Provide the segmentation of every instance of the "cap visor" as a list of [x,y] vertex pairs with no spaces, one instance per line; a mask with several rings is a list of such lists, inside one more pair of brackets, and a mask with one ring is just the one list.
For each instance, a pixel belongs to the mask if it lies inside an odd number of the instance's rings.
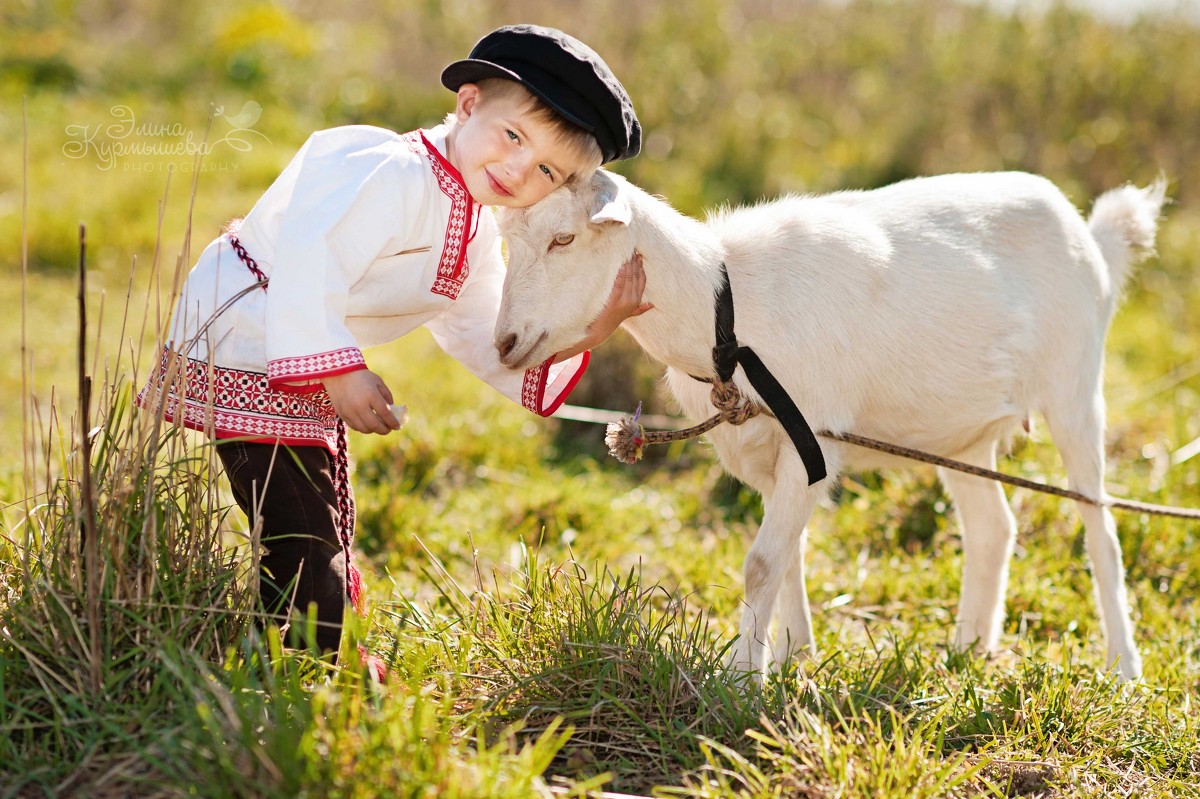
[[520,83],[524,83],[520,76],[510,70],[490,62],[476,59],[466,59],[451,63],[441,73],[441,82],[448,90],[457,91],[463,84],[477,82],[486,78],[506,78]]
[[595,125],[576,114],[553,94],[539,85],[539,81],[528,80],[517,73],[494,63],[477,59],[464,59],[450,64],[442,72],[441,81],[444,86],[452,91],[457,91],[464,83],[474,83],[487,78],[503,78],[512,80],[522,85],[561,117],[587,131],[594,133]]

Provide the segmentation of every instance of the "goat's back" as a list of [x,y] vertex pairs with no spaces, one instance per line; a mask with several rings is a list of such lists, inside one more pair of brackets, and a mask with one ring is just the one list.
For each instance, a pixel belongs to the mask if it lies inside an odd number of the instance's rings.
[[1041,407],[1066,380],[1093,381],[1102,361],[1103,339],[1115,303],[1108,269],[1081,215],[1049,181],[1023,173],[947,175],[911,180],[876,190],[788,198],[716,214],[708,223],[723,243],[735,301],[738,338],[755,349],[802,406],[815,427],[845,429],[951,453],[971,443],[985,426],[1013,424]]

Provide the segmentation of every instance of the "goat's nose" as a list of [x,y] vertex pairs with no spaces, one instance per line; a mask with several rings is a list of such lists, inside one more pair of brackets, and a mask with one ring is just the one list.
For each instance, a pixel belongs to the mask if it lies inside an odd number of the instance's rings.
[[511,333],[496,342],[496,346],[500,356],[502,359],[509,355],[515,346],[517,341],[517,337],[515,333]]

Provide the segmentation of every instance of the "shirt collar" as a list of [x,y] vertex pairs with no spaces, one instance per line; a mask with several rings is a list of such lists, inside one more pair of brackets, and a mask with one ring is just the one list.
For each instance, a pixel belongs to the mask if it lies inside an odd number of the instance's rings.
[[480,205],[471,195],[462,176],[448,158],[448,137],[451,127],[447,124],[442,124],[435,127],[419,131],[422,138],[426,143],[432,158],[437,158],[448,175],[462,187],[475,205]]

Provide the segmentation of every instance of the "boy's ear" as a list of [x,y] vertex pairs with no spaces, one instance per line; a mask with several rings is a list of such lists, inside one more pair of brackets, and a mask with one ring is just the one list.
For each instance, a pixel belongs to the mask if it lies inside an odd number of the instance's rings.
[[471,83],[464,83],[459,88],[457,92],[457,101],[455,115],[460,123],[465,122],[472,114],[481,96],[479,85]]
[[592,201],[590,223],[595,224],[611,223],[628,226],[632,216],[628,196],[622,184],[616,181],[607,173],[598,170],[593,177],[593,184],[596,190]]

